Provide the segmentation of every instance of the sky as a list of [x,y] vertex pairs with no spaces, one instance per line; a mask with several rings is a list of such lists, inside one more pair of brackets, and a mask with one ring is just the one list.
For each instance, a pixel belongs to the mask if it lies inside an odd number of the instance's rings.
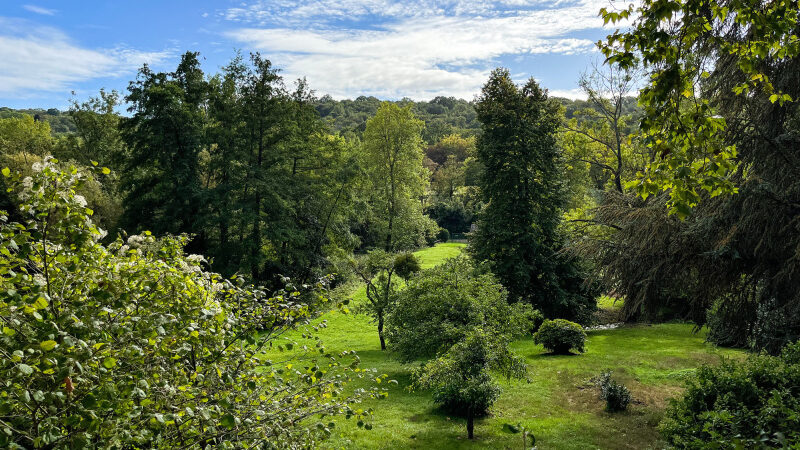
[[124,91],[143,63],[160,72],[174,70],[182,52],[199,51],[205,73],[214,74],[240,49],[243,53],[258,51],[277,66],[288,83],[304,76],[315,93],[340,99],[372,95],[382,99],[428,100],[440,95],[473,100],[493,68],[503,65],[520,82],[533,77],[554,95],[579,99],[577,84],[580,74],[602,59],[594,44],[614,30],[603,27],[599,8],[624,7],[624,3],[599,0],[259,0],[230,1],[138,0],[94,1],[0,0],[0,106],[54,108],[65,109],[73,98],[80,101],[97,94],[100,88]]

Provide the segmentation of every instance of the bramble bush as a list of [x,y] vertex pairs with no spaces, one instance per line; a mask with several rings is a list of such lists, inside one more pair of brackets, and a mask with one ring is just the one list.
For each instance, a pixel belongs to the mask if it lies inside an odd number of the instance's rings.
[[460,341],[474,329],[480,327],[490,333],[516,337],[529,333],[537,316],[531,306],[526,304],[508,305],[506,292],[492,274],[475,267],[469,258],[460,256],[446,260],[443,264],[423,271],[410,279],[406,288],[396,293],[394,302],[388,316],[386,327],[390,348],[406,361],[433,356],[448,349],[454,344]]
[[726,360],[717,367],[705,366],[699,369],[695,377],[688,384],[686,392],[681,399],[673,400],[661,425],[661,431],[669,444],[678,448],[707,448],[708,442],[715,442],[715,448],[797,448],[800,444],[800,353],[800,341],[784,348],[780,356],[752,355],[745,361]]
[[[13,448],[310,448],[330,434],[333,423],[326,417],[339,414],[367,421],[372,414],[357,407],[363,397],[386,395],[377,389],[342,392],[347,380],[370,373],[359,368],[354,352],[328,353],[319,341],[291,342],[283,333],[309,322],[317,308],[328,302],[321,284],[306,289],[288,284],[286,290],[272,294],[204,270],[207,264],[200,256],[183,254],[187,237],[154,238],[146,232],[104,245],[100,241],[105,233],[94,224],[85,199],[76,193],[87,177],[75,169],[48,158],[37,164],[31,176],[21,180],[7,169],[1,171],[19,202],[20,223],[9,222],[4,213],[0,217],[0,447]],[[265,348],[295,349],[289,356],[275,361],[264,355]]]
[[571,349],[581,353],[585,351],[584,347],[586,338],[586,333],[579,324],[562,319],[555,319],[553,320],[545,320],[534,335],[534,342],[541,345],[552,352],[558,354],[569,354]]

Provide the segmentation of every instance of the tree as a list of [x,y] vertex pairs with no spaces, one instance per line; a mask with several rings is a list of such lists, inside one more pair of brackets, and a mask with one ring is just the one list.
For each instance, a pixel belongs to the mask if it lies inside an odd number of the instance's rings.
[[49,123],[35,120],[33,116],[24,114],[20,117],[13,117],[0,119],[0,156],[4,159],[3,163],[8,165],[8,158],[14,155],[20,155],[25,164],[29,166],[33,162],[46,155],[52,150],[53,142]]
[[121,104],[118,91],[107,92],[101,88],[98,96],[81,103],[76,100],[72,101],[69,114],[77,128],[73,139],[68,139],[65,148],[56,156],[72,159],[85,166],[91,165],[92,161],[96,162],[101,166],[116,167],[122,159],[124,146],[120,132],[120,126],[121,119],[116,110]]
[[414,371],[414,388],[433,390],[433,401],[467,419],[468,439],[474,439],[474,419],[483,415],[499,397],[501,390],[499,385],[492,380],[489,370],[497,370],[507,377],[521,378],[525,376],[526,367],[522,359],[511,353],[507,346],[507,342],[478,328],[472,331],[464,340],[457,343],[441,356],[431,361]]
[[684,2],[647,0],[634,10],[633,5],[622,11],[600,10],[605,22],[616,22],[636,16],[631,28],[615,32],[599,45],[608,62],[626,70],[642,62],[651,81],[640,91],[640,102],[645,108],[641,124],[643,139],[657,157],[636,184],[637,192],[644,197],[668,190],[670,212],[685,218],[701,200],[700,190],[713,196],[734,193],[736,189],[731,177],[736,170],[737,142],[731,139],[749,123],[725,113],[732,104],[728,101],[721,103],[708,94],[723,93],[737,104],[759,105],[762,112],[775,118],[767,124],[751,123],[771,136],[784,125],[780,119],[798,96],[797,83],[779,74],[792,72],[800,51],[796,33],[799,16],[796,2],[782,0],[761,2],[709,0],[693,0]]
[[402,278],[407,278],[419,270],[419,263],[412,254],[392,254],[376,248],[363,257],[351,259],[351,266],[357,275],[365,285],[365,291],[368,302],[365,306],[366,311],[376,321],[381,350],[386,350],[386,342],[384,332],[384,326],[387,313],[393,305],[398,288],[396,279],[392,279],[395,275]]
[[422,215],[420,199],[425,191],[427,176],[422,164],[421,132],[423,128],[423,122],[415,118],[410,106],[402,107],[384,101],[375,116],[368,121],[364,135],[364,166],[372,182],[371,194],[373,205],[374,219],[382,237],[384,250],[391,251],[407,241],[408,237],[401,235],[398,225],[402,222],[412,222],[420,219]]
[[477,157],[485,167],[481,180],[481,191],[486,205],[479,217],[478,229],[471,238],[471,250],[477,261],[486,261],[508,291],[510,299],[529,302],[549,317],[558,317],[587,322],[594,308],[593,299],[581,279],[581,269],[577,262],[560,253],[562,237],[558,233],[566,197],[560,181],[562,176],[561,155],[556,145],[555,134],[560,126],[559,107],[533,79],[520,88],[514,84],[507,69],[495,69],[483,89],[475,108],[484,129],[477,142]]
[[[310,351],[290,354],[274,362],[265,359],[264,350],[274,345],[288,350],[298,343],[286,338],[286,332],[309,324],[318,310],[328,303],[322,283],[308,289],[290,284],[274,294],[206,271],[207,263],[202,256],[185,254],[186,236],[157,239],[149,233],[120,238],[105,246],[100,241],[104,234],[91,220],[91,210],[77,191],[87,179],[80,170],[49,159],[38,165],[29,179],[21,180],[6,169],[2,170],[25,214],[24,222],[8,223],[6,215],[0,214],[0,290],[4,295],[0,307],[0,399],[0,445],[4,448],[89,448],[109,446],[155,448],[247,447],[310,448],[330,434],[330,425],[309,419],[341,414],[347,417],[368,418],[371,413],[355,406],[364,398],[386,394],[370,388],[347,393],[343,389],[350,378],[359,377],[358,361],[351,352],[331,354],[318,341],[309,341]],[[302,360],[303,370],[289,370],[294,359]]]
[[142,230],[147,220],[147,228],[157,234],[196,233],[191,247],[202,250],[204,237],[199,223],[203,204],[198,162],[198,155],[205,145],[206,109],[209,86],[199,65],[198,53],[186,52],[174,73],[155,73],[146,65],[140,70],[136,81],[130,83],[126,99],[131,105],[128,110],[133,115],[122,123],[123,138],[129,150],[127,158],[121,168],[121,187],[124,193],[125,211],[122,220],[123,226],[132,230]]
[[[597,211],[596,218],[617,228],[609,242],[588,250],[597,256],[599,271],[607,284],[626,297],[625,310],[630,317],[654,318],[668,306],[703,324],[709,316],[716,329],[709,336],[774,352],[800,335],[800,274],[796,253],[800,240],[796,226],[800,201],[800,164],[797,159],[800,86],[794,78],[800,69],[796,3],[778,1],[756,2],[703,0],[683,2],[644,1],[637,10],[631,28],[613,33],[601,47],[609,63],[627,69],[641,63],[648,82],[639,94],[643,112],[639,135],[654,159],[631,187],[641,198],[619,197]],[[634,16],[631,9],[618,12],[603,11],[607,21],[614,21]]]
[[423,271],[409,281],[406,287],[397,294],[387,319],[387,335],[391,349],[404,360],[411,361],[422,358],[430,358],[462,341],[476,328],[482,328],[485,332],[512,337],[527,335],[533,326],[531,319],[535,314],[529,304],[519,304],[513,307],[508,304],[506,292],[491,273],[476,267],[464,256],[450,259],[437,266]]
[[[583,74],[579,81],[580,88],[587,97],[587,107],[573,112],[573,119],[569,120],[566,127],[567,133],[581,140],[580,153],[572,156],[574,160],[589,164],[595,169],[610,178],[613,187],[617,192],[623,193],[624,183],[630,180],[636,169],[643,167],[649,160],[634,162],[631,145],[627,142],[631,129],[632,116],[625,110],[626,101],[638,81],[634,72],[620,70],[612,66],[604,69],[594,66],[591,71]],[[604,187],[598,183],[598,189]]]

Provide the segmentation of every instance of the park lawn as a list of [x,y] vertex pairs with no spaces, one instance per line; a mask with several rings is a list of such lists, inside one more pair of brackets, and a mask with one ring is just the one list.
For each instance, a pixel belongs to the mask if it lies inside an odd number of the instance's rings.
[[[530,339],[517,340],[511,348],[529,364],[529,381],[498,379],[504,391],[488,417],[476,421],[475,441],[466,440],[466,421],[435,408],[428,392],[409,392],[410,371],[416,364],[402,364],[389,353],[380,351],[376,328],[365,315],[344,315],[335,310],[323,316],[328,325],[317,333],[331,352],[355,350],[361,359],[361,368],[373,368],[399,384],[380,384],[388,389],[388,398],[365,401],[362,408],[374,408],[373,430],[358,429],[355,422],[337,418],[332,438],[323,445],[327,448],[369,448],[392,449],[401,448],[438,449],[461,448],[522,448],[522,435],[504,431],[504,424],[521,424],[534,433],[540,449],[628,448],[635,449],[661,447],[657,427],[670,398],[680,394],[684,380],[701,364],[717,364],[722,357],[742,358],[743,352],[715,347],[704,341],[704,333],[693,333],[693,325],[680,323],[628,326],[610,330],[589,331],[585,354],[552,357]],[[627,412],[610,414],[604,411],[604,405],[590,379],[606,369],[612,369],[615,378],[631,388],[634,402]],[[442,244],[417,252],[425,267],[430,267],[459,253],[464,244]],[[377,386],[373,380],[355,380],[350,388]]]

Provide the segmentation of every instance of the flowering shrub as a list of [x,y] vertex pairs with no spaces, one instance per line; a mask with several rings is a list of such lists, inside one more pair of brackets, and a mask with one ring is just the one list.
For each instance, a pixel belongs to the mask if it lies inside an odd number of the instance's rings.
[[308,323],[317,307],[327,301],[320,285],[308,290],[287,285],[287,290],[272,294],[206,271],[203,257],[183,254],[186,237],[155,238],[147,233],[104,245],[99,242],[105,234],[91,220],[92,211],[76,191],[86,178],[77,170],[47,158],[23,181],[6,169],[1,172],[19,197],[21,223],[11,223],[0,213],[0,447],[6,448],[198,448],[202,447],[241,448],[258,447],[307,448],[329,435],[334,423],[313,419],[338,414],[358,418],[360,425],[372,413],[355,407],[365,396],[386,395],[380,390],[356,390],[346,396],[342,388],[351,377],[365,375],[354,353],[329,354],[317,340],[303,348],[301,361],[294,352],[279,362],[263,355],[268,346],[291,350],[299,344],[283,337],[284,332]]

